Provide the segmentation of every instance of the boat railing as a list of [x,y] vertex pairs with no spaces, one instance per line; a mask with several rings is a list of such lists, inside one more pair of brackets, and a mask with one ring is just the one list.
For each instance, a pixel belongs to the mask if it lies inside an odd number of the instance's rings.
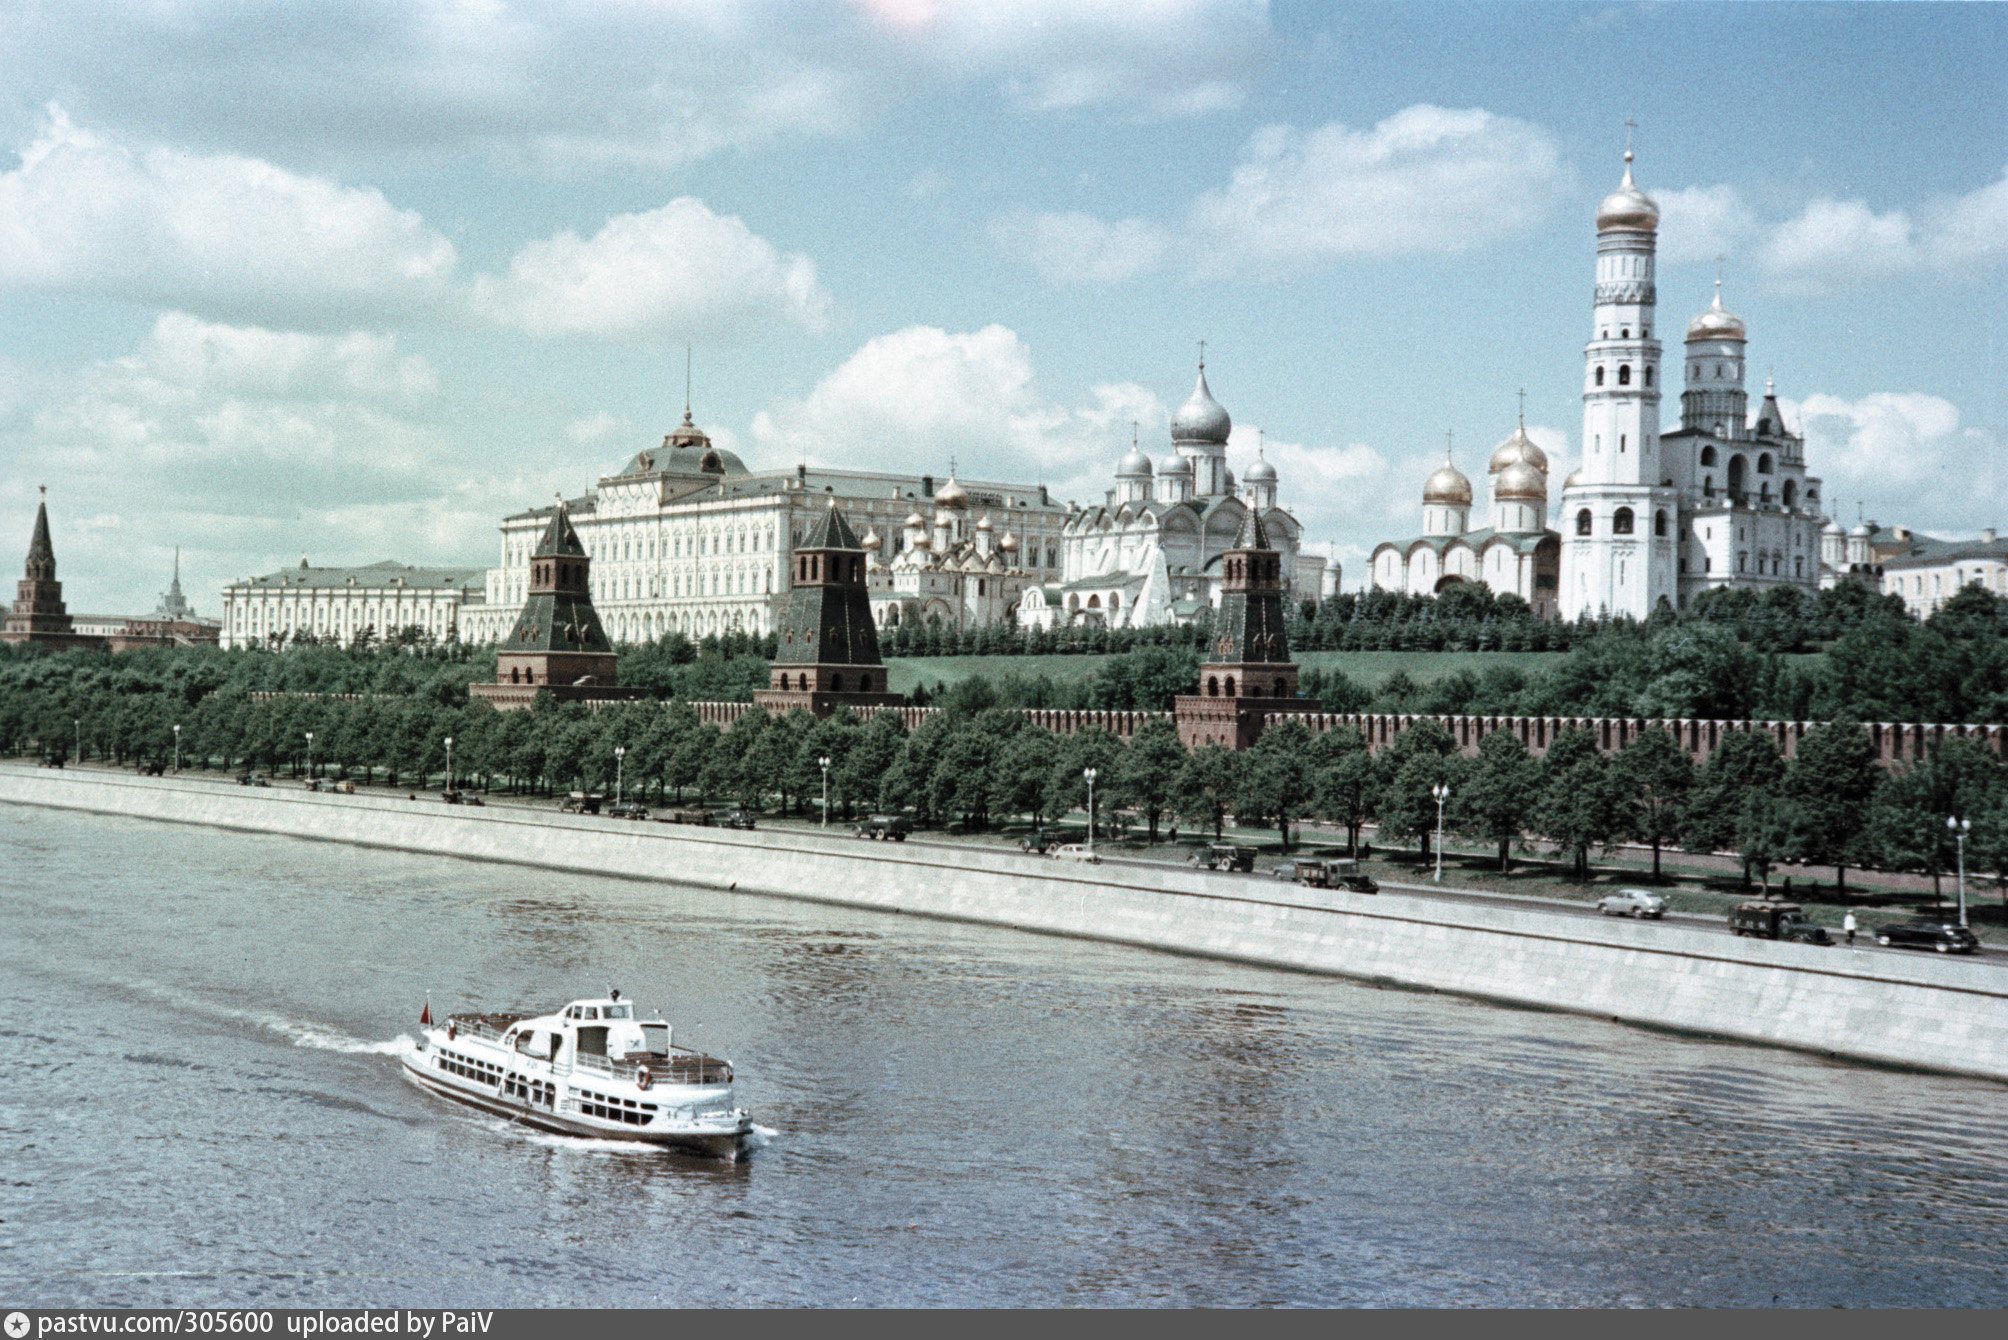
[[457,1034],[465,1034],[500,1043],[506,1030],[519,1021],[517,1017],[466,1014],[449,1016],[447,1021],[451,1029]]
[[581,1051],[574,1058],[579,1069],[596,1071],[627,1082],[634,1082],[639,1069],[646,1065],[654,1082],[696,1085],[730,1083],[733,1078],[731,1064],[717,1058],[678,1048],[668,1054],[656,1053],[617,1059]]

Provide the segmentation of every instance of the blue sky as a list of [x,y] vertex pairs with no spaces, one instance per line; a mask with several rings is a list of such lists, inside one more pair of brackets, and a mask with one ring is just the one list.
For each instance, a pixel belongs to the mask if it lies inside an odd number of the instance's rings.
[[1243,461],[1263,432],[1288,505],[1358,587],[1367,549],[1418,526],[1420,485],[1451,429],[1474,476],[1527,390],[1528,425],[1565,460],[1575,456],[1596,201],[1617,182],[1626,118],[1637,121],[1638,179],[1662,206],[1661,329],[1705,308],[1721,254],[1728,305],[1750,323],[1752,372],[1772,371],[1835,509],[1950,535],[2001,524],[2008,428],[2008,13],[2001,5],[1268,5],[1231,0],[514,3],[486,0],[335,4],[13,2],[0,25],[0,509],[25,545],[37,485],[47,483],[71,608],[110,612],[150,607],[178,543],[190,596],[212,614],[223,581],[299,561],[492,562],[499,516],[592,481],[681,417],[684,342],[695,345],[697,419],[754,465],[890,466],[1047,483],[1065,496],[1098,500],[1136,422],[1156,455],[1202,340]]

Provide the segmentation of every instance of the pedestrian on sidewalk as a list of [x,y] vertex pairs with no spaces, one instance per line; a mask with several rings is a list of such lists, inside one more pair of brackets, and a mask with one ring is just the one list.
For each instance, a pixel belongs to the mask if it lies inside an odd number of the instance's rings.
[[1845,912],[1842,925],[1846,938],[1847,943],[1851,946],[1854,941],[1857,929],[1857,922],[1853,910]]

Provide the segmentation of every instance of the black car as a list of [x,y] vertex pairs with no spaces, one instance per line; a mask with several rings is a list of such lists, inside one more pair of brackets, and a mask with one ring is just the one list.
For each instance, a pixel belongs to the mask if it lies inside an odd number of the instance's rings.
[[621,802],[607,808],[605,812],[607,816],[613,818],[639,821],[649,819],[649,811],[642,805],[636,802]]
[[1978,938],[1970,928],[1960,925],[1955,914],[1920,914],[1904,920],[1886,923],[1874,932],[1879,945],[1933,949],[1939,952],[1975,953],[1979,948]]
[[756,819],[754,815],[744,810],[718,811],[711,816],[713,826],[745,830],[753,830],[756,826]]

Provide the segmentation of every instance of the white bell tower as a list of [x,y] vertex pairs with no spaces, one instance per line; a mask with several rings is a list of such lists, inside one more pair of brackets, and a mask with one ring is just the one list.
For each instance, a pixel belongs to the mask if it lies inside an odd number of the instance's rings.
[[1659,459],[1660,343],[1654,336],[1657,205],[1634,183],[1628,142],[1622,183],[1597,209],[1597,264],[1592,333],[1585,352],[1582,464],[1564,487],[1558,524],[1563,540],[1560,605],[1564,618],[1605,613],[1646,619],[1661,599],[1676,604],[1677,492],[1663,473]]

